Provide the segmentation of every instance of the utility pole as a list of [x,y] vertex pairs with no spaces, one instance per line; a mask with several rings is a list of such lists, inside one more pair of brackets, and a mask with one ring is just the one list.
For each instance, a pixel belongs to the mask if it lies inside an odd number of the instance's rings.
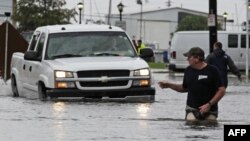
[[[17,6],[17,0],[12,0],[12,13],[15,14]],[[16,27],[16,21],[12,20],[12,24]]]
[[141,5],[140,18],[140,40],[142,40],[142,13],[143,7],[142,9],[143,5],[142,0],[137,0],[137,4]]
[[108,25],[112,26],[111,25],[110,20],[111,16],[111,12],[112,0],[109,0],[109,6],[108,19]]
[[172,1],[170,0],[169,0],[166,2],[168,7],[172,7],[171,6]]
[[210,47],[209,50],[210,54],[213,50],[213,45],[216,41],[217,43],[217,0],[209,0],[209,14],[208,18],[209,34],[209,42],[210,46],[208,47]]
[[245,54],[246,58],[246,66],[245,70],[246,68],[245,72],[246,76],[246,80],[248,83],[249,69],[249,64],[248,66],[249,60],[248,61],[249,53],[249,0],[246,0],[246,56]]

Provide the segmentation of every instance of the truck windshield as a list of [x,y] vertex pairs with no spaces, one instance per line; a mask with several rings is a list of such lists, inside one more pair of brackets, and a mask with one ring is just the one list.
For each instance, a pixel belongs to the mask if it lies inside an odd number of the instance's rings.
[[126,34],[122,32],[72,32],[68,33],[54,33],[49,35],[46,53],[45,59],[52,59],[65,57],[69,57],[92,56],[127,56],[132,57],[136,56],[136,53],[133,47]]

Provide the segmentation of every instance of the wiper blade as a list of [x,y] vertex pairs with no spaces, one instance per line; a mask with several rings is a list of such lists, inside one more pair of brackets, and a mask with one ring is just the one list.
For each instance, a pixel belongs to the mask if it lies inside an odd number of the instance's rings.
[[112,53],[105,52],[102,52],[98,53],[93,53],[88,56],[120,56],[120,54]]
[[60,55],[56,55],[51,57],[52,59],[61,58],[75,57],[82,57],[82,55],[76,54],[62,54]]

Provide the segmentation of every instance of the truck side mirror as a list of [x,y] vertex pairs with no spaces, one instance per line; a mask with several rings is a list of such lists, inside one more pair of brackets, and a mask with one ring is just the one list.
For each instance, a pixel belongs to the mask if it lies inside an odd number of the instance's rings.
[[140,51],[140,57],[144,59],[145,61],[149,61],[153,58],[151,57],[154,57],[154,53],[152,49],[150,48],[142,48]]
[[24,59],[26,60],[37,61],[41,61],[41,60],[38,56],[38,52],[36,51],[26,51],[24,55]]

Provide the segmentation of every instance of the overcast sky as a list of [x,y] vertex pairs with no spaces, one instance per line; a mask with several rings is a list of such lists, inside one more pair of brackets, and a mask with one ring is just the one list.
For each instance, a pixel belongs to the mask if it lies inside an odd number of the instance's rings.
[[[229,13],[228,14],[228,19],[234,19],[236,25],[238,22],[239,24],[246,19],[246,0],[217,0],[217,14],[221,15],[225,12]],[[94,17],[102,17],[106,14],[108,14],[108,12],[109,0],[84,0],[85,7],[84,13],[86,18],[88,15],[92,15]],[[171,0],[171,7],[181,7],[185,8],[204,12],[208,12],[208,8],[209,0]],[[124,9],[124,13],[139,12],[140,10],[140,5],[136,5],[136,0],[112,0],[112,13],[118,13],[117,7],[116,7],[118,3],[122,2],[126,7]],[[168,0],[141,0],[144,2],[143,9],[144,10],[150,10],[164,8],[168,8],[167,4]],[[78,2],[83,1],[83,0],[66,0],[67,2],[67,7],[69,8],[73,8],[76,6]]]
[[[246,1],[248,0],[217,0],[217,14],[221,15],[225,12],[229,13],[228,14],[228,19],[233,19],[234,21],[234,25],[239,25],[244,21],[246,21]],[[89,18],[90,15],[92,15],[92,18],[98,19],[101,18],[104,20],[104,16],[108,14],[109,0],[84,0],[84,15],[84,19]],[[209,0],[171,0],[169,1],[171,1],[171,7],[182,7],[188,9],[204,12],[208,12],[208,8]],[[112,0],[112,8],[111,12],[117,14],[118,14],[117,4],[121,2],[125,5],[123,13],[127,13],[140,12],[140,5],[136,5],[136,0]],[[143,0],[143,11],[160,9],[162,8],[166,8],[168,7],[167,3],[169,0]],[[82,2],[83,0],[66,0],[67,4],[67,8],[76,8],[76,6],[78,2]],[[6,3],[12,1],[10,0],[0,0],[0,8],[6,8]]]

